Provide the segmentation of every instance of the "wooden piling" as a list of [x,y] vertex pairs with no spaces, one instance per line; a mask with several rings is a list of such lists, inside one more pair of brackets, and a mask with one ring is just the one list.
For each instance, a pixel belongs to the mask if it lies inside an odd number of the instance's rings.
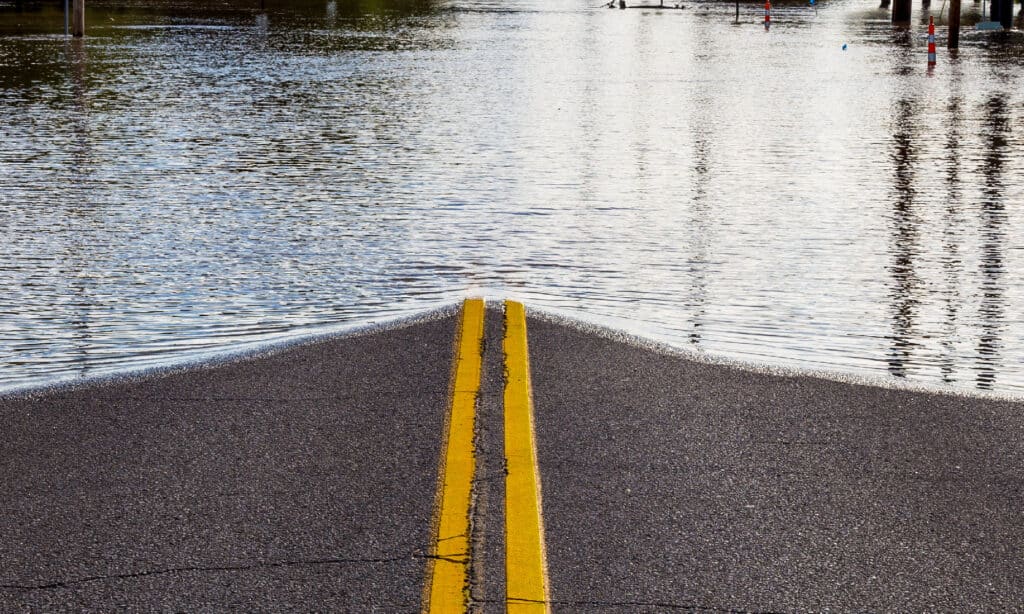
[[1014,5],[1013,0],[991,0],[991,21],[1000,22],[1006,31],[1012,28]]
[[911,0],[895,0],[893,3],[892,20],[893,25],[909,26],[911,19],[911,11],[912,9]]
[[949,27],[947,45],[948,49],[957,49],[959,40],[960,26],[961,0],[950,0]]
[[72,29],[72,35],[75,37],[83,37],[85,33],[85,0],[73,0]]

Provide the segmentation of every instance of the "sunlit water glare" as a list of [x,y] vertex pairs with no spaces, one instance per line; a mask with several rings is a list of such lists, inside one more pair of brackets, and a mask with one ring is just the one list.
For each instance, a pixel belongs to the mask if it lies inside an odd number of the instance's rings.
[[62,15],[49,5],[28,14],[0,4],[0,389],[152,365],[257,340],[296,336],[330,327],[417,312],[473,294],[517,297],[536,307],[580,314],[707,354],[781,365],[1024,394],[1024,61],[1024,33],[976,35],[969,11],[958,57],[947,53],[941,19],[939,66],[926,70],[927,13],[916,10],[910,32],[896,31],[873,0],[836,0],[776,6],[770,32],[762,27],[762,4],[743,3],[739,25],[731,3],[686,2],[681,10],[607,10],[583,1],[346,3],[304,1],[283,3],[176,3],[132,8],[91,1],[85,43],[64,41]]

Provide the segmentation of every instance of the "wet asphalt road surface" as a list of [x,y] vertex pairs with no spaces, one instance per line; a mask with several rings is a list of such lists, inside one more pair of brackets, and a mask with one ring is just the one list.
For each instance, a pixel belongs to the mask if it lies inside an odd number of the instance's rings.
[[[1024,603],[1024,403],[894,390],[803,377],[766,374],[671,356],[542,319],[529,318],[529,340],[551,606],[557,612],[1009,611]],[[297,346],[262,358],[131,381],[0,400],[0,611],[286,611],[415,612],[420,610],[451,377],[456,318],[450,317],[383,331]],[[470,593],[474,610],[504,612],[501,312],[492,307],[487,314],[477,421],[477,453]]]
[[415,612],[419,609],[436,487],[439,453],[451,372],[455,318],[449,318],[394,330],[294,348],[270,357],[135,382],[61,392],[26,400],[0,400],[0,501],[0,611],[290,611]]
[[666,356],[543,321],[529,321],[534,395],[551,592],[555,611],[709,611],[774,612],[1013,611],[1024,603],[1024,404],[885,389],[803,377],[782,377]]

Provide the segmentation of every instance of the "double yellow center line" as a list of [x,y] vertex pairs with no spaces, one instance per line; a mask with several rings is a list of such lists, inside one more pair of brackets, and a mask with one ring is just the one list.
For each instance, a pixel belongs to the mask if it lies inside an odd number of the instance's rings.
[[428,561],[425,610],[432,612],[465,612],[468,601],[468,580],[470,565],[470,510],[473,478],[475,471],[475,409],[482,369],[482,356],[484,305],[482,299],[464,301],[459,328],[452,399],[439,479],[439,499],[433,555]]
[[[479,391],[482,366],[484,303],[480,298],[464,301],[460,322],[452,400],[440,472],[435,536],[432,555],[428,563],[423,610],[430,613],[461,613],[468,611],[471,558],[470,526],[472,483],[476,465],[474,439],[476,399]],[[508,612],[549,612],[540,485],[533,422],[525,312],[522,304],[506,300],[504,349],[506,377],[504,396],[504,441],[506,465],[505,495],[506,607]]]
[[506,607],[509,612],[548,612],[547,580],[540,484],[534,430],[525,313],[524,305],[507,300],[505,307],[506,325],[504,344],[506,379],[504,395],[504,441],[506,464],[505,494],[506,590]]

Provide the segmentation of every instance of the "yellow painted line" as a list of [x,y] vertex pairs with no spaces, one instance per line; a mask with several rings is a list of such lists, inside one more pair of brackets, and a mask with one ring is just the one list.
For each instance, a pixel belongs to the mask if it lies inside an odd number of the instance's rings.
[[475,471],[474,425],[476,400],[480,384],[484,314],[484,303],[482,299],[469,299],[464,302],[460,321],[452,399],[438,485],[438,502],[435,518],[436,534],[427,568],[423,611],[431,613],[463,613],[467,611],[469,585],[470,555],[470,529],[469,522],[472,482]]
[[505,301],[506,323],[504,345],[506,368],[506,385],[504,393],[504,419],[506,471],[505,493],[506,545],[506,607],[509,614],[550,612],[543,524],[541,509],[541,491],[533,423],[533,411],[530,382],[525,310],[521,302]]

